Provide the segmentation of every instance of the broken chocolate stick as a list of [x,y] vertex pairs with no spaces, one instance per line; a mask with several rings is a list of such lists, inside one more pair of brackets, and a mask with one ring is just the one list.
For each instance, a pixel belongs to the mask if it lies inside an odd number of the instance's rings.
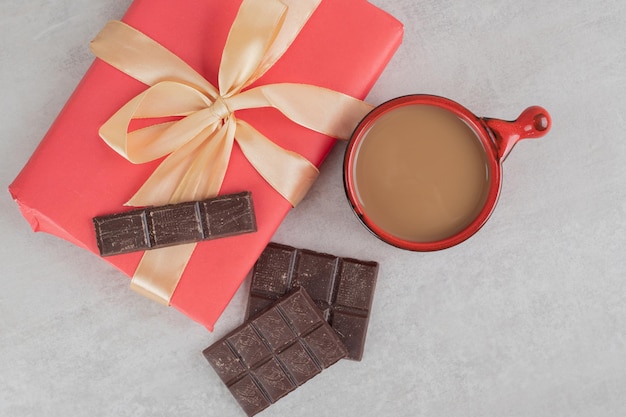
[[257,231],[253,204],[250,191],[234,194],[224,195],[202,201],[190,202],[153,207],[97,217],[93,219],[98,247],[102,256],[108,256],[220,238]]
[[358,361],[362,359],[371,307],[378,273],[378,263],[348,258],[342,258],[323,253],[299,249],[270,242],[253,268],[251,287],[246,317],[251,317],[264,309],[295,286],[303,286],[323,313],[324,317],[339,335],[349,352],[347,358]]
[[347,355],[347,351],[337,335],[324,319],[313,301],[303,288],[298,288],[275,303],[272,307],[236,329],[222,339],[203,351],[205,357],[225,384],[248,416],[257,414]]

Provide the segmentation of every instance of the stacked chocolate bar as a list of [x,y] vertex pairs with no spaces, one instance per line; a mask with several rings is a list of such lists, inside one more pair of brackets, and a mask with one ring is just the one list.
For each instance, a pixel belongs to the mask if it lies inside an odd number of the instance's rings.
[[246,413],[250,416],[255,415],[342,358],[360,361],[363,355],[368,323],[378,271],[378,263],[346,258],[270,243],[254,266],[245,323],[204,351],[205,356]]
[[[203,354],[243,409],[250,416],[257,414],[341,359],[362,360],[368,324],[378,272],[378,263],[331,255],[274,243],[269,243],[254,266],[245,323],[206,349]],[[119,254],[254,232],[257,227],[250,193],[244,192],[201,201],[148,208],[94,218],[97,242],[103,256]]]

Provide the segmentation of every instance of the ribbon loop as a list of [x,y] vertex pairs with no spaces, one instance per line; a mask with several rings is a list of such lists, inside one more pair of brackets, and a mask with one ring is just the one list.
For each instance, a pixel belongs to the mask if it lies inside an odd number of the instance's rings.
[[212,98],[216,98],[219,94],[214,86],[182,60],[154,40],[126,24],[119,21],[110,21],[89,45],[94,54],[119,70],[150,86],[154,85],[162,81],[174,81],[192,86]]
[[223,51],[219,74],[219,91],[224,97],[229,97],[240,92],[249,82],[256,72],[278,34],[285,21],[286,5],[279,0],[244,0],[232,26]]

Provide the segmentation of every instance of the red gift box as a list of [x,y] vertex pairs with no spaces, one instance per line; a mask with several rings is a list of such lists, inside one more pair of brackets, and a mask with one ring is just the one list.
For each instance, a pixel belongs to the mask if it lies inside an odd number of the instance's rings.
[[[98,254],[92,217],[125,210],[124,205],[162,161],[133,165],[116,153],[98,136],[98,129],[124,104],[146,89],[145,85],[97,59],[87,73],[31,158],[9,189],[34,230],[48,232]],[[329,88],[361,99],[365,97],[401,42],[403,26],[391,16],[363,0],[323,0],[291,46],[276,64],[252,86],[286,82],[308,84]],[[220,195],[247,190],[252,191],[259,232],[202,243],[198,245],[170,301],[172,306],[211,329],[290,208],[290,204],[259,175],[235,144]],[[241,1],[188,0],[177,2],[166,0],[135,0],[122,20],[167,48],[215,85],[224,44]],[[302,155],[318,167],[329,152],[335,140],[297,125],[273,109],[238,110],[237,115],[280,146]],[[133,275],[141,258],[142,252],[104,258],[129,276]]]

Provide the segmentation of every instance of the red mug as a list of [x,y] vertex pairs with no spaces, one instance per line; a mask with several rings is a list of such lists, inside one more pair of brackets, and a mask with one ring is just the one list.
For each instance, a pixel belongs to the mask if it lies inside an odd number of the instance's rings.
[[547,111],[538,106],[528,107],[515,122],[478,117],[456,102],[442,97],[427,95],[410,95],[391,100],[377,107],[362,120],[353,133],[346,150],[344,161],[344,183],[346,194],[357,217],[374,234],[385,242],[404,249],[416,251],[433,251],[447,248],[463,242],[478,231],[491,215],[497,202],[501,187],[502,162],[517,142],[523,139],[543,137],[551,128],[551,118]]

